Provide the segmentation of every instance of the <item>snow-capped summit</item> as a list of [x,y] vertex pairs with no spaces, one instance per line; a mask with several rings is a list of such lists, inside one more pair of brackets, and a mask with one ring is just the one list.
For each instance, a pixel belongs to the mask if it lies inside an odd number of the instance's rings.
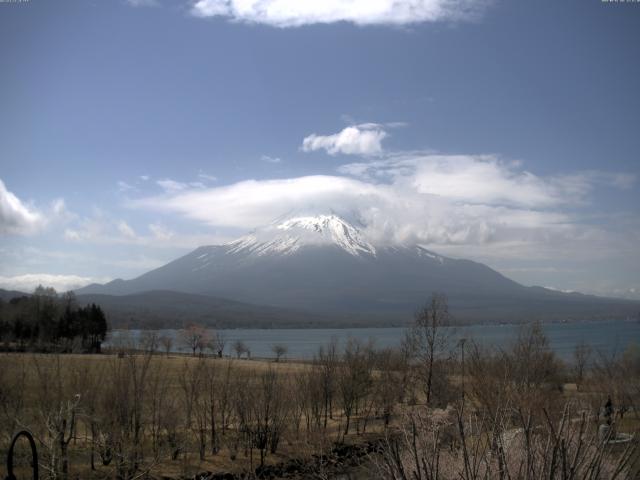
[[[606,311],[608,303],[603,300],[520,285],[488,267],[472,261],[445,257],[416,244],[394,245],[375,243],[366,237],[366,231],[335,214],[322,213],[317,215],[303,214],[289,215],[232,242],[222,245],[203,246],[165,265],[133,279],[86,287],[79,294],[130,295],[149,291],[174,292],[202,295],[255,305],[281,308],[296,312],[296,318],[304,318],[305,311],[326,318],[359,319],[370,323],[375,317],[383,321],[407,321],[432,292],[444,292],[449,296],[454,314],[468,319],[505,320],[539,318],[552,312],[568,315]],[[183,319],[186,306],[177,301],[171,312]],[[211,306],[200,298],[192,297],[191,301],[207,309]],[[241,307],[230,304],[224,308],[236,309]]]
[[228,253],[244,253],[253,255],[278,254],[291,254],[306,246],[333,245],[354,256],[367,255],[376,255],[376,248],[366,240],[358,229],[340,217],[334,214],[312,216],[295,216],[256,230],[250,234],[240,238],[228,244]]

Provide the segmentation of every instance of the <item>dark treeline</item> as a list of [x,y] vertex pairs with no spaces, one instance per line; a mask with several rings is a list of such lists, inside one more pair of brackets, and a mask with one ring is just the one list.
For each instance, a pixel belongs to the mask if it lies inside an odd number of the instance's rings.
[[72,352],[81,353],[99,353],[108,329],[105,314],[99,306],[93,303],[84,307],[78,306],[74,293],[70,291],[60,295],[53,289],[38,286],[32,295],[17,297],[5,302],[0,299],[0,338],[5,350],[48,352],[52,351],[64,353]]

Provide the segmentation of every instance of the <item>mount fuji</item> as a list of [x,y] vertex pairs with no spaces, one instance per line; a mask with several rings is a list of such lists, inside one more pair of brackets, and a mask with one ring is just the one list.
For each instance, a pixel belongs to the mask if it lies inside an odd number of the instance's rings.
[[[277,318],[277,311],[297,312],[302,325],[307,312],[316,318],[354,320],[375,325],[407,321],[419,305],[425,302],[434,291],[447,293],[452,313],[462,321],[521,321],[533,319],[559,319],[633,315],[639,311],[639,303],[577,294],[568,294],[537,287],[526,287],[511,280],[485,265],[470,260],[454,259],[439,255],[418,245],[388,246],[372,244],[358,227],[335,214],[307,216],[293,216],[280,220],[224,245],[204,246],[163,266],[131,280],[115,280],[104,285],[93,284],[77,291],[81,296],[119,296],[110,303],[122,303],[132,296],[154,291],[170,292],[217,298],[268,309]],[[163,312],[170,315],[171,307],[164,302]]]

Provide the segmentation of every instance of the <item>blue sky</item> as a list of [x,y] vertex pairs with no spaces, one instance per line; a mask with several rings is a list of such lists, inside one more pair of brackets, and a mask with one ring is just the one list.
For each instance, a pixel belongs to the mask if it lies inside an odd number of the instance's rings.
[[291,210],[331,209],[360,218],[368,235],[379,243],[418,242],[442,254],[482,261],[520,282],[602,294],[640,297],[640,158],[640,4],[581,1],[352,0],[262,1],[210,0],[33,1],[0,5],[0,287],[30,288],[38,280],[64,289],[94,280],[131,278],[203,244],[224,242]]

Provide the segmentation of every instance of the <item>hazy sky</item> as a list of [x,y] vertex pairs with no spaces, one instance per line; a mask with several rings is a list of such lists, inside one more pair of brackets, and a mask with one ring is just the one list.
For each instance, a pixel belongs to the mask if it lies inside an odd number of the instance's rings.
[[587,0],[545,1],[401,0],[102,0],[62,1],[32,0],[22,3],[0,3],[0,287],[30,289],[40,281],[62,289],[119,277],[131,278],[187,252],[198,245],[224,242],[288,212],[332,210],[363,222],[367,234],[378,243],[418,242],[441,254],[482,261],[517,281],[568,290],[640,297],[640,4]]

